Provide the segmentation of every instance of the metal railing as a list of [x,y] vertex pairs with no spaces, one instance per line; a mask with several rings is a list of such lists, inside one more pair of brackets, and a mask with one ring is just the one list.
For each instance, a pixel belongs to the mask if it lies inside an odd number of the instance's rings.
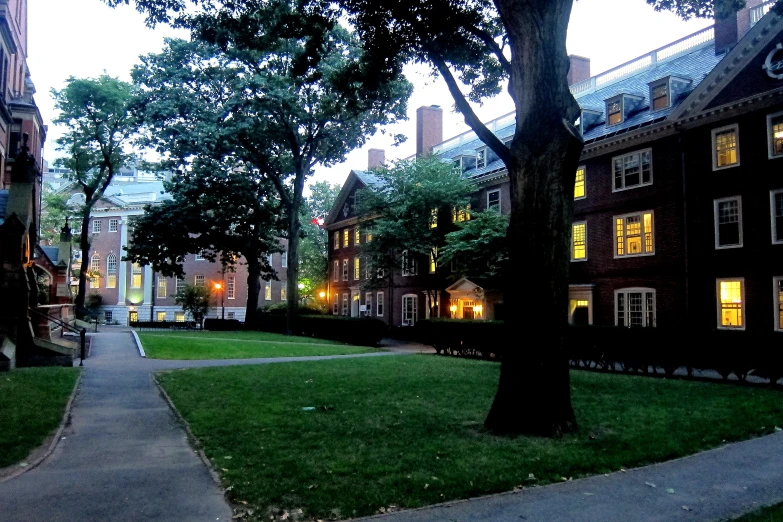
[[768,0],[757,6],[750,8],[750,27],[752,27],[761,20],[761,18],[769,12],[774,4],[776,0]]
[[86,341],[86,328],[79,329],[49,314],[33,308],[29,308],[29,311],[34,314],[43,319],[47,319],[49,323],[51,332],[51,324],[53,323],[61,328],[61,338],[63,335],[65,330],[78,334],[80,338],[80,362],[79,366],[83,366],[83,361],[85,357]]
[[592,92],[599,88],[607,85],[655,65],[659,62],[670,59],[692,50],[706,45],[714,40],[714,26],[710,26],[650,52],[595,76],[574,84],[570,86],[571,93],[575,96]]

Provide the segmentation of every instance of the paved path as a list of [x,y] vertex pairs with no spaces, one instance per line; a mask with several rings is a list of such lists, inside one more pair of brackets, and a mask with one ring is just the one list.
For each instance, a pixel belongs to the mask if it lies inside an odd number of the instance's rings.
[[85,363],[84,374],[72,413],[72,424],[66,430],[54,453],[38,467],[19,477],[0,484],[0,519],[4,522],[116,522],[165,521],[180,522],[231,521],[231,510],[204,465],[187,442],[185,434],[158,391],[129,333],[100,333],[92,341],[92,355]]

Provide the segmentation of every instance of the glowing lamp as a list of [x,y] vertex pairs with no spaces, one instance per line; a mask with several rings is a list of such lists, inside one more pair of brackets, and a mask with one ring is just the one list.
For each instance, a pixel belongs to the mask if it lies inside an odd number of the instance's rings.
[[322,290],[319,294],[320,299],[321,298],[325,298],[326,297],[326,293],[323,291]]
[[222,287],[223,286],[219,283],[215,283],[214,285],[215,289],[220,290]]
[[304,289],[304,285],[305,286],[303,283],[299,283],[298,286],[298,287],[300,290]]
[[449,308],[449,310],[453,313],[455,313],[457,310],[457,306],[455,305],[451,305]]

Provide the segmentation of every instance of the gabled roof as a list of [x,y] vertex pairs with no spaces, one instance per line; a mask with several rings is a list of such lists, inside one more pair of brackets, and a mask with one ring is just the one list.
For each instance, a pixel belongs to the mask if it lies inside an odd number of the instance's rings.
[[46,256],[48,258],[52,265],[57,265],[59,257],[59,247],[51,246],[40,246],[41,250]]
[[324,221],[324,227],[328,226],[340,220],[339,215],[340,209],[342,209],[351,193],[356,185],[360,185],[362,188],[367,187],[371,188],[375,186],[380,186],[383,182],[369,171],[351,170],[338,195],[328,215]]

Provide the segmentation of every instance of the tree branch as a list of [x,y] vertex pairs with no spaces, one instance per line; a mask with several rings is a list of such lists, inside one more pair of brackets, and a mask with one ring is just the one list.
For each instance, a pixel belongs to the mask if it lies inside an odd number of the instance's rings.
[[505,56],[502,49],[490,34],[474,25],[465,25],[466,30],[481,40],[490,50],[498,60],[506,74],[510,77],[511,75],[511,63]]
[[510,153],[508,147],[491,131],[485,126],[477,116],[461,91],[453,75],[443,59],[437,55],[429,54],[429,59],[437,68],[447,85],[451,94],[454,99],[457,109],[463,114],[465,122],[470,126],[482,142],[492,149],[504,163],[507,167],[510,159]]

